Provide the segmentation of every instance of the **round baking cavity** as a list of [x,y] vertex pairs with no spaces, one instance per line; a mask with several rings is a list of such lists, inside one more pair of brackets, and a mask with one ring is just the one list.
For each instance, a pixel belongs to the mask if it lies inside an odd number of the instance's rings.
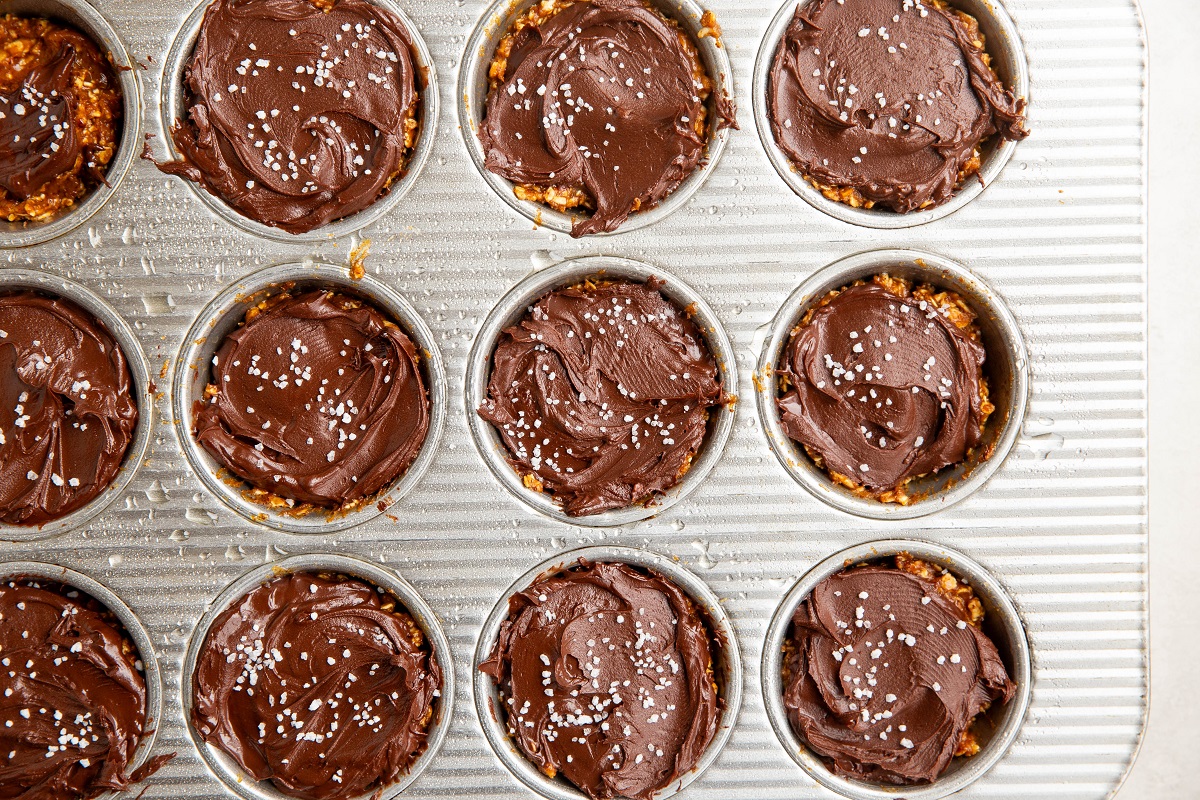
[[[1029,396],[1029,369],[1025,344],[1015,318],[995,292],[965,268],[939,255],[911,250],[879,250],[846,257],[816,272],[795,290],[775,316],[758,362],[757,405],[770,445],[778,460],[798,484],[822,501],[845,512],[867,518],[899,520],[924,516],[947,508],[979,490],[1000,467],[1020,435]],[[833,291],[884,272],[958,292],[976,313],[987,355],[983,372],[989,379],[990,398],[996,408],[984,429],[984,438],[969,460],[909,483],[914,502],[907,506],[861,497],[833,482],[783,430],[777,405],[778,387],[774,374],[797,324],[811,306]],[[981,457],[991,447],[991,456]]]
[[[176,365],[172,387],[174,426],[189,463],[208,489],[233,510],[252,522],[292,533],[319,534],[344,530],[380,516],[417,484],[434,459],[445,421],[446,391],[445,368],[434,336],[417,312],[399,293],[372,277],[350,278],[347,267],[318,262],[309,261],[272,266],[257,272],[227,287],[206,306],[186,335]],[[430,403],[430,427],[415,461],[378,496],[355,511],[344,513],[315,509],[304,516],[277,511],[243,497],[249,485],[232,476],[218,475],[223,468],[193,437],[193,403],[202,396],[211,373],[212,358],[230,332],[236,330],[250,307],[282,289],[285,284],[298,290],[319,288],[335,290],[367,299],[396,323],[417,345],[420,365]]]
[[96,214],[114,195],[142,146],[141,127],[142,107],[138,65],[131,60],[123,43],[108,21],[86,0],[6,0],[2,13],[47,18],[71,25],[90,37],[102,52],[109,56],[123,95],[123,111],[120,141],[104,175],[104,182],[93,188],[70,208],[49,220],[42,222],[11,222],[0,219],[0,249],[24,247],[50,241],[72,231]]
[[294,800],[289,796],[279,791],[268,781],[257,781],[242,771],[241,766],[222,750],[206,742],[191,724],[193,704],[193,678],[199,656],[212,624],[218,616],[247,593],[281,575],[308,572],[326,572],[349,576],[383,589],[397,598],[420,627],[442,672],[442,685],[434,718],[429,727],[426,748],[413,763],[408,772],[397,782],[350,800],[392,800],[416,780],[436,756],[450,728],[453,715],[454,671],[450,645],[434,612],[411,584],[395,572],[355,558],[329,554],[303,554],[259,566],[229,584],[209,605],[193,631],[182,666],[181,691],[182,710],[188,733],[198,753],[208,768],[231,794],[246,800]]
[[[498,196],[512,209],[537,225],[559,233],[571,234],[574,220],[572,214],[560,212],[545,204],[516,198],[512,182],[488,170],[485,165],[485,154],[478,133],[485,113],[490,66],[499,42],[508,32],[513,22],[536,4],[537,0],[497,0],[489,6],[468,40],[458,78],[457,93],[459,124],[470,156],[481,176]],[[734,77],[728,51],[711,36],[698,38],[706,8],[694,0],[652,0],[655,6],[691,36],[713,85],[714,96],[724,96],[736,104]],[[710,134],[703,162],[669,195],[655,207],[633,213],[613,232],[593,234],[588,238],[626,233],[649,226],[669,216],[688,202],[715,168],[725,150],[732,132],[729,127],[719,127]]]
[[483,625],[472,662],[475,707],[486,738],[503,765],[526,787],[551,800],[588,800],[586,795],[564,779],[551,778],[543,773],[516,747],[499,715],[502,705],[494,679],[478,670],[478,665],[489,657],[498,637],[501,625],[508,616],[508,599],[543,578],[569,569],[580,561],[622,563],[651,570],[675,583],[694,603],[705,619],[719,646],[713,654],[714,672],[724,705],[717,731],[695,768],[655,795],[655,800],[665,800],[689,786],[715,761],[731,735],[740,709],[743,689],[743,676],[740,652],[732,623],[718,597],[706,583],[672,559],[647,550],[618,546],[593,546],[572,550],[538,564],[523,575],[503,594]]
[[[855,800],[938,800],[960,791],[987,773],[1006,753],[1019,734],[1030,703],[1032,674],[1030,649],[1025,629],[1016,607],[1001,584],[977,562],[954,550],[918,540],[895,539],[865,543],[840,551],[817,564],[790,589],[774,613],[767,630],[761,670],[763,697],[770,724],[789,756],[817,782],[840,795]],[[792,728],[784,706],[782,679],[783,645],[789,633],[795,610],[823,580],[854,564],[879,560],[902,552],[943,567],[973,587],[985,610],[983,629],[995,643],[1011,679],[1016,683],[1016,694],[1010,702],[985,712],[993,724],[990,731],[980,732],[981,750],[973,757],[956,759],[935,783],[915,786],[892,786],[851,780],[837,776],[808,748]]]
[[[194,181],[181,178],[197,198],[222,220],[245,232],[275,241],[295,243],[324,241],[344,237],[357,232],[379,220],[398,206],[417,180],[432,151],[436,138],[439,113],[438,81],[433,57],[417,27],[393,0],[367,0],[372,4],[394,14],[404,25],[411,39],[415,58],[416,76],[419,99],[418,115],[420,130],[417,141],[400,175],[395,178],[390,187],[365,209],[307,232],[294,234],[250,219]],[[172,126],[178,121],[188,119],[184,74],[199,36],[205,13],[214,0],[201,0],[187,18],[173,41],[165,62],[161,98],[162,138],[170,160],[182,160],[182,155],[176,147],[171,135]]]
[[39,526],[17,526],[0,523],[0,540],[35,540],[85,526],[105,509],[129,485],[144,459],[154,426],[154,405],[151,375],[139,341],[133,330],[109,304],[85,287],[65,278],[34,270],[4,269],[0,271],[0,293],[28,290],[70,300],[96,318],[117,343],[124,354],[132,380],[132,389],[139,416],[121,468],[109,486],[85,506],[65,516]]
[[[998,178],[1015,151],[1017,143],[994,136],[981,146],[981,165],[977,175],[970,175],[947,202],[929,209],[902,214],[883,208],[856,208],[827,198],[803,176],[777,144],[772,130],[767,101],[771,70],[779,44],[798,7],[806,5],[810,0],[787,0],[773,19],[764,37],[754,68],[753,103],[755,120],[762,144],[772,164],[789,188],[816,209],[844,222],[878,229],[898,229],[919,226],[945,217],[959,210],[977,197]],[[1014,96],[1028,100],[1030,92],[1030,78],[1025,50],[1015,23],[998,0],[949,0],[950,5],[976,18],[985,39],[987,52],[992,56],[992,67],[1004,85],[1013,91]]]
[[465,393],[467,419],[476,447],[492,474],[518,499],[543,515],[574,526],[611,527],[629,524],[658,515],[692,493],[702,483],[721,456],[733,428],[735,411],[729,404],[718,406],[710,416],[708,433],[690,468],[679,482],[649,505],[637,505],[586,516],[570,516],[547,494],[527,488],[509,460],[509,452],[494,427],[476,412],[487,396],[494,350],[504,330],[517,323],[540,298],[552,291],[577,284],[589,277],[600,275],[607,279],[623,279],[643,283],[655,277],[665,281],[659,291],[681,309],[689,309],[720,371],[721,390],[728,397],[736,396],[738,389],[736,358],[730,341],[714,312],[699,294],[666,271],[636,261],[606,256],[595,256],[569,260],[533,273],[512,288],[490,312],[474,341],[468,358]]
[[[157,655],[149,634],[137,616],[118,596],[105,586],[82,574],[67,568],[43,562],[0,562],[0,583],[18,577],[40,578],[75,588],[99,602],[117,618],[137,650],[146,686],[146,716],[143,726],[144,733],[129,763],[129,773],[134,773],[146,763],[153,749],[161,719],[162,699],[162,684]],[[121,792],[109,791],[98,796],[97,800],[105,800],[118,796]]]

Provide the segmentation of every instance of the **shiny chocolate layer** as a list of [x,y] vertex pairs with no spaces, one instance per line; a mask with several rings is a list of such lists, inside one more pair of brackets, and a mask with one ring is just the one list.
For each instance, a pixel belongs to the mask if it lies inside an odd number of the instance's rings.
[[572,515],[588,515],[645,502],[678,483],[705,439],[709,410],[723,400],[717,366],[695,324],[659,291],[660,281],[643,284],[630,282],[589,284],[557,290],[540,299],[520,322],[504,331],[493,355],[487,398],[479,409],[480,416],[496,427],[513,462],[527,482],[550,493]]
[[793,728],[840,776],[874,782],[904,784],[934,782],[946,769],[976,716],[994,702],[1008,702],[1015,690],[994,643],[974,624],[968,611],[946,597],[934,580],[888,565],[849,568],[821,582],[795,612],[784,667],[784,703]]
[[418,79],[411,38],[402,21],[386,9],[365,0],[332,0],[327,11],[310,0],[215,0],[208,8],[185,75],[187,120],[177,122],[170,135],[184,160],[160,165],[163,170],[197,182],[250,219],[293,233],[303,233],[363,210],[375,202],[402,169],[406,159],[406,120],[411,117],[418,99]]
[[373,497],[400,476],[417,457],[430,426],[430,404],[419,367],[418,350],[405,333],[375,307],[354,296],[313,289],[295,295],[283,291],[251,309],[244,325],[226,337],[213,359],[210,383],[203,400],[195,402],[194,430],[196,438],[220,465],[258,489],[289,501],[339,509]]
[[508,730],[525,756],[549,775],[560,774],[593,798],[628,798],[647,800],[695,767],[715,733],[722,705],[713,678],[711,637],[693,604],[675,584],[656,574],[617,563],[582,563],[577,567],[540,580],[509,599],[509,617],[503,624],[491,655],[479,668],[497,681]]
[[359,580],[308,573],[281,576],[249,592],[224,611],[211,625],[192,678],[193,691],[192,724],[205,740],[225,752],[256,780],[268,781],[289,797],[319,800],[362,796],[397,782],[426,748],[427,732],[442,683],[440,668],[419,628],[395,598]]
[[876,282],[849,287],[813,313],[810,320],[794,332],[776,374],[785,376],[787,389],[777,400],[782,426],[788,436],[821,457],[825,468],[875,492],[896,488],[909,479],[964,461],[969,449],[981,443],[984,416],[980,390],[985,349],[946,315],[946,307],[910,295],[900,296]]
[[[579,0],[542,22],[525,26],[513,35],[506,70],[490,91],[480,133],[488,169],[517,184],[584,191],[595,213],[574,222],[573,237],[616,230],[633,211],[657,205],[697,168],[704,156],[705,80],[693,48],[685,48],[679,28],[640,0]],[[715,104],[724,124],[733,123],[733,107],[723,100]]]
[[806,178],[828,188],[857,190],[863,200],[903,213],[940,204],[949,200],[981,143],[995,134],[1012,141],[1026,137],[1024,101],[1016,99],[991,69],[976,22],[937,0],[814,0],[799,7],[775,54],[767,97],[772,129],[777,143]]
[[21,525],[43,525],[84,507],[107,488],[120,470],[139,418],[127,359],[113,338],[94,317],[70,301],[28,292],[0,294],[0,522]]
[[93,42],[77,30],[40,19],[0,16],[0,98],[0,199],[9,219],[41,217],[19,203],[39,194],[48,195],[44,204],[65,206],[101,181],[113,151],[122,110],[120,89],[112,67]]
[[70,587],[28,577],[11,579],[0,585],[0,737],[0,798],[17,800],[89,799],[111,790],[120,791],[143,779],[171,756],[161,756],[131,775],[133,757],[146,732],[147,690],[138,653],[122,627],[95,600]]

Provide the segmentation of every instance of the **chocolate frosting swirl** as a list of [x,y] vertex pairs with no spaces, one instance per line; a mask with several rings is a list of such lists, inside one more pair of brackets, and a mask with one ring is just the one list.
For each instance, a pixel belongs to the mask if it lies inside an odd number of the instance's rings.
[[138,420],[138,407],[131,393],[131,377],[124,353],[109,334],[94,317],[68,300],[24,292],[0,295],[0,522],[21,525],[40,525],[60,518],[85,506],[107,488],[120,470]]
[[[640,0],[582,0],[566,7],[540,25],[529,25],[516,33],[504,76],[490,91],[480,133],[488,169],[519,185],[583,188],[594,205],[594,213],[573,223],[572,237],[616,230],[634,210],[652,207],[669,195],[702,162],[706,141],[696,127],[703,129],[705,84],[695,73],[697,62],[680,41],[681,31]],[[716,111],[729,123],[734,122],[732,104],[721,100]]]
[[[79,107],[82,96],[76,82],[88,86],[88,91],[105,90],[112,93],[111,115],[119,120],[121,112],[119,88],[112,68],[93,42],[79,31],[38,20],[33,22],[36,38],[43,50],[13,89],[0,92],[0,185],[9,195],[23,200],[37,193],[56,179],[82,174],[93,185],[102,181],[109,153],[101,164],[95,147],[83,145],[81,126],[97,124],[85,117]],[[78,184],[63,190],[81,194],[84,186]],[[15,17],[0,17],[0,22],[15,21]]]
[[786,648],[784,703],[794,730],[843,777],[883,783],[908,784],[934,781],[944,772],[974,717],[995,701],[1007,702],[1015,691],[994,643],[957,607],[943,596],[934,582],[886,565],[850,568],[821,582],[795,612],[790,647]]
[[392,483],[417,457],[430,426],[430,404],[420,371],[417,349],[405,333],[374,307],[355,297],[314,289],[295,296],[284,291],[252,309],[244,326],[227,336],[213,360],[211,384],[203,400],[195,403],[194,431],[197,440],[218,462],[255,487],[288,500],[337,509],[372,497]]
[[215,0],[208,9],[185,75],[189,122],[177,121],[171,136],[184,160],[160,165],[163,170],[193,180],[249,218],[293,233],[303,233],[363,210],[375,202],[405,165],[407,121],[418,100],[412,40],[402,21],[386,9],[363,0],[333,0],[327,12],[310,0]]
[[205,741],[221,749],[257,780],[268,781],[287,796],[315,800],[356,797],[397,782],[426,748],[427,731],[442,684],[441,671],[429,645],[405,610],[394,599],[362,581],[301,572],[280,577],[254,589],[223,612],[211,626],[193,676],[192,724]]
[[88,800],[109,790],[120,791],[157,769],[169,756],[154,759],[131,776],[131,763],[145,732],[147,692],[137,653],[126,634],[99,603],[76,590],[32,578],[16,578],[0,585],[0,720],[0,799],[55,800],[68,797]]
[[644,284],[628,282],[579,286],[557,290],[542,298],[520,323],[504,331],[495,350],[487,397],[479,409],[480,416],[496,427],[518,471],[555,497],[570,515],[588,515],[645,502],[677,483],[704,441],[709,409],[723,400],[716,364],[695,324],[660,293],[658,280]]
[[695,767],[715,734],[722,703],[713,680],[710,635],[692,603],[675,584],[657,575],[622,564],[581,562],[578,567],[541,580],[509,599],[509,617],[502,625],[492,653],[479,669],[497,680],[509,731],[524,754],[545,773],[561,775],[593,798],[630,798],[646,800]]
[[981,442],[984,417],[980,392],[984,348],[929,301],[896,294],[875,283],[850,286],[812,314],[811,320],[792,335],[778,372],[788,379],[788,389],[777,401],[786,435],[820,455],[826,468],[876,492],[897,487],[907,480],[965,460],[968,450]]
[[976,24],[937,0],[814,0],[799,7],[776,52],[768,90],[768,105],[774,139],[806,178],[828,187],[855,189],[867,200],[903,213],[944,203],[950,198],[981,142],[997,133],[1007,140],[1025,138],[1024,100],[1016,100],[987,64]]

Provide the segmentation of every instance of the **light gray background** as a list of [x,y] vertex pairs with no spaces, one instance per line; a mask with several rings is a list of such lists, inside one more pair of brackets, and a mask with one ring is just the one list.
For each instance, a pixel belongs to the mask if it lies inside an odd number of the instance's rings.
[[1200,7],[1192,0],[1141,0],[1148,31],[1150,70],[1150,454],[1151,711],[1142,751],[1117,800],[1165,800],[1200,798],[1196,761],[1200,746],[1200,726],[1196,725],[1195,665],[1200,662],[1200,629],[1194,612],[1200,600],[1198,516],[1200,508],[1195,451],[1199,443],[1196,400],[1200,383],[1193,365],[1200,348],[1196,296],[1200,289],[1200,260],[1197,256],[1200,216],[1193,201],[1183,199],[1200,183],[1200,135],[1200,113],[1196,101],[1196,38],[1200,31]]

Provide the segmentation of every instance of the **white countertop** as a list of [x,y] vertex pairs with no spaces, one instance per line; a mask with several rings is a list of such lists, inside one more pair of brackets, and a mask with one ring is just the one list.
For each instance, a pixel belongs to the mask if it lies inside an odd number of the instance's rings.
[[1200,115],[1196,84],[1197,37],[1200,33],[1200,6],[1192,0],[1141,0],[1148,31],[1150,62],[1150,435],[1150,488],[1151,702],[1150,721],[1140,755],[1117,800],[1169,800],[1200,797],[1195,764],[1200,746],[1200,726],[1196,726],[1197,703],[1191,683],[1200,656],[1200,628],[1194,612],[1200,604],[1200,525],[1200,489],[1194,453],[1200,443],[1196,421],[1200,379],[1192,365],[1200,351],[1199,314],[1195,298],[1200,294],[1200,215],[1190,194],[1200,183]]

